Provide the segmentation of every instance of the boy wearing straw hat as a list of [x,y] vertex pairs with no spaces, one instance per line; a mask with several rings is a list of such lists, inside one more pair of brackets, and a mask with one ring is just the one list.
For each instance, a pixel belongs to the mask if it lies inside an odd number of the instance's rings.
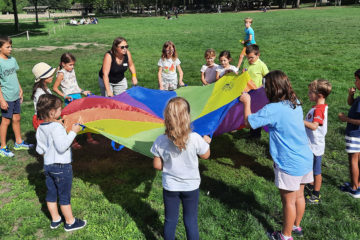
[[26,150],[34,146],[29,144],[22,140],[20,126],[20,111],[21,113],[20,105],[23,100],[23,92],[20,84],[18,80],[16,72],[19,68],[18,64],[14,58],[10,56],[12,51],[12,40],[8,37],[0,37],[0,100],[1,112],[2,118],[0,128],[0,141],[1,139],[0,156],[3,157],[12,157],[15,155],[7,148],[6,140],[8,127],[12,122],[13,133],[14,131],[15,139],[14,150]]

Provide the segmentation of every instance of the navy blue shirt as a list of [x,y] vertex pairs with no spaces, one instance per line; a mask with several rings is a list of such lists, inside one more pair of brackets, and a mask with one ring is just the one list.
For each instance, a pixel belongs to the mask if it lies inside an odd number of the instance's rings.
[[[353,119],[360,120],[360,97],[357,97],[354,101],[349,111],[348,116],[348,117]],[[347,136],[354,137],[360,137],[360,125],[356,125],[349,123],[347,123],[346,131],[345,132]]]

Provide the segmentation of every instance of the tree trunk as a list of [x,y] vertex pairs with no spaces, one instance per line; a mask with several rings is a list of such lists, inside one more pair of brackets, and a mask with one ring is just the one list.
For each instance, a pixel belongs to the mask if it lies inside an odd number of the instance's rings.
[[13,9],[14,13],[15,29],[16,32],[19,32],[19,22],[17,8],[16,4],[16,0],[12,0]]
[[315,0],[314,7],[317,7],[317,0]]
[[155,3],[155,16],[159,15],[158,14],[158,0],[156,0]]
[[34,1],[35,11],[36,21],[36,25],[39,25],[38,15],[38,11],[37,7],[38,3],[37,5],[38,1],[36,0]]

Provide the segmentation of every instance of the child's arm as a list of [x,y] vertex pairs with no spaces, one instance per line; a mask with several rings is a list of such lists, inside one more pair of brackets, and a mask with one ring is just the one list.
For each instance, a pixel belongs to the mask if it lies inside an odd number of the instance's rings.
[[53,91],[59,95],[59,96],[64,97],[66,96],[64,94],[59,88],[60,85],[62,80],[63,80],[64,74],[60,72],[57,75],[55,82],[53,86]]
[[153,167],[157,170],[162,171],[163,167],[163,163],[160,157],[158,157],[154,156],[153,161]]
[[251,98],[249,94],[244,92],[243,92],[239,99],[244,105],[244,123],[245,127],[249,128],[251,127],[248,121],[248,116],[251,115]]
[[348,105],[352,106],[351,105],[353,104],[354,100],[354,95],[356,90],[353,86],[352,88],[349,88],[348,98],[347,101]]
[[1,90],[1,86],[0,89],[0,103],[1,109],[6,110],[8,110],[8,104],[4,98]]
[[319,124],[318,122],[309,122],[304,120],[304,123],[305,127],[310,129],[314,131],[315,130],[318,128]]
[[132,59],[131,53],[128,51],[127,50],[128,58],[129,68],[132,74],[132,82],[135,87],[138,83],[138,79],[137,81],[135,66]]
[[177,69],[179,73],[179,84],[180,86],[184,86],[185,84],[183,82],[183,72],[180,65],[177,65]]
[[19,91],[20,103],[24,102],[23,101],[23,91],[21,86],[19,82]]
[[339,113],[338,116],[341,121],[344,122],[350,123],[354,125],[360,125],[360,121],[359,119],[355,119],[347,117],[344,113]]
[[79,124],[75,123],[72,127],[72,130],[67,134],[65,129],[63,126],[59,126],[57,127],[51,132],[53,140],[54,140],[54,146],[59,153],[63,153],[68,150],[68,149],[72,143],[76,136],[76,132],[77,134],[82,128]]
[[216,80],[219,80],[220,78],[220,72],[217,71],[216,74]]
[[[210,146],[209,148],[206,153],[205,153],[201,155],[198,156],[203,159],[208,159],[210,156]],[[206,135],[204,135],[203,138],[204,139],[206,143],[210,144],[212,139],[210,137]]]
[[158,78],[159,88],[161,90],[165,89],[163,88],[162,79],[162,67],[159,66],[158,74]]
[[204,85],[208,85],[207,81],[205,79],[205,73],[203,72],[201,72],[201,81],[203,84]]

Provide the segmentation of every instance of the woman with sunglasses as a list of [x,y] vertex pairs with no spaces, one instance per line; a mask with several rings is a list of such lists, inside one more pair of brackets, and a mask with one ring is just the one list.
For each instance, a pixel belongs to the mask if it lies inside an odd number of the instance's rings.
[[136,72],[135,68],[130,51],[128,51],[129,46],[127,43],[126,39],[122,37],[117,37],[113,42],[112,48],[105,54],[101,70],[99,72],[99,83],[101,91],[102,96],[113,97],[111,96],[117,95],[123,92],[128,88],[127,81],[124,75],[125,71],[129,68],[132,74],[132,83],[135,87],[137,84]]

